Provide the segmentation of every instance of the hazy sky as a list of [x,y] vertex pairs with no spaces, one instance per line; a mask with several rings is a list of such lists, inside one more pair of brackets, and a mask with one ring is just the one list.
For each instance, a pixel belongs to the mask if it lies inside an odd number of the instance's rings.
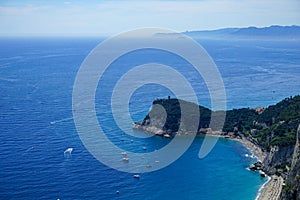
[[276,24],[279,25],[300,25],[300,0],[198,0],[158,0],[154,1],[138,0],[100,0],[84,1],[80,0],[58,1],[34,0],[8,0],[10,1],[0,0],[0,36],[100,36],[114,34],[131,29],[143,27],[155,27],[168,28],[177,31],[215,29],[227,27],[268,26]]

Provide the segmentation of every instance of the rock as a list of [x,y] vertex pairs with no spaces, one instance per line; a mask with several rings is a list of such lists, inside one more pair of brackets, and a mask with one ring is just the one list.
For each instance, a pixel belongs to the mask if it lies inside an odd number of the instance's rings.
[[266,174],[265,173],[261,171],[260,174],[261,177],[266,177]]
[[248,168],[252,171],[256,171],[258,169],[253,165]]
[[248,168],[252,171],[258,171],[263,169],[263,164],[259,161],[255,163]]
[[283,147],[274,146],[271,148],[269,153],[264,161],[264,171],[268,172],[268,174],[275,174],[276,170],[276,166],[279,166],[285,163],[291,163],[292,161],[292,156],[294,151],[294,147],[293,145],[291,146],[281,146]]

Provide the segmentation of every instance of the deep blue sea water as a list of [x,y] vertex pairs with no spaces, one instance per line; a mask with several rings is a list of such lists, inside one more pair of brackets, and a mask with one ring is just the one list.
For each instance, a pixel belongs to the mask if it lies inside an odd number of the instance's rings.
[[[72,116],[72,96],[73,84],[78,70],[85,57],[102,39],[66,38],[1,38],[0,43],[0,190],[0,199],[163,199],[221,199],[254,200],[259,188],[267,180],[260,177],[258,173],[245,170],[254,160],[244,155],[250,153],[238,142],[220,139],[211,153],[202,160],[197,157],[203,138],[197,137],[187,152],[179,159],[168,167],[158,171],[142,174],[139,180],[133,178],[132,174],[116,171],[102,164],[91,155],[82,144],[77,133]],[[275,41],[245,40],[240,41],[200,40],[201,43],[212,57],[219,68],[226,88],[228,108],[259,107],[273,104],[287,97],[300,94],[300,55],[300,41]],[[137,139],[127,136],[117,128],[109,111],[109,97],[113,85],[123,72],[136,65],[147,62],[161,62],[177,69],[187,76],[196,90],[198,98],[202,105],[209,107],[210,103],[207,91],[202,80],[194,76],[193,72],[186,68],[186,63],[167,53],[149,50],[142,52],[136,52],[113,63],[105,79],[107,87],[98,90],[96,96],[96,109],[99,120],[109,132],[108,136],[114,143],[128,151],[143,152],[142,146],[147,146],[147,152],[164,146],[168,141],[159,137],[153,137],[149,139]],[[133,120],[140,120],[149,110],[152,100],[158,97],[165,97],[171,94],[167,89],[154,85],[147,85],[133,94],[130,108]],[[70,147],[75,148],[71,156],[64,156],[64,150]],[[116,195],[117,189],[121,194]]]

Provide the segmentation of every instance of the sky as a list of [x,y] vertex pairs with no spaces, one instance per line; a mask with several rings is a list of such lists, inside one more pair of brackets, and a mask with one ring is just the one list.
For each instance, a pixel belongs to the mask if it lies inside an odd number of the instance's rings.
[[0,0],[0,36],[107,36],[138,28],[149,27],[157,27],[171,29],[180,32],[196,30],[210,30],[231,27],[245,27],[252,26],[263,27],[273,25],[300,25],[300,0],[197,0],[119,0],[91,0],[87,1],[77,0],[69,0],[63,1],[55,0],[51,1],[43,0]]

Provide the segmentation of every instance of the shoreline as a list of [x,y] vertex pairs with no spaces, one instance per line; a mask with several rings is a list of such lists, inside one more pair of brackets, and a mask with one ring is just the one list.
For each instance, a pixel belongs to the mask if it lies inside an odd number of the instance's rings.
[[264,152],[262,150],[259,146],[253,143],[247,139],[245,138],[241,139],[237,138],[227,138],[229,139],[240,142],[241,143],[258,159],[258,161],[263,162],[267,156],[268,155]]
[[261,187],[257,196],[255,200],[279,200],[280,194],[281,194],[282,186],[282,185],[284,181],[282,177],[274,175],[270,176],[272,177],[267,176],[270,178],[266,184],[265,184]]
[[[267,156],[268,155],[264,152],[262,150],[259,146],[253,143],[247,139],[245,138],[242,139],[238,138],[227,137],[222,135],[214,134],[208,134],[210,136],[215,137],[224,138],[222,139],[227,139],[235,141],[242,143],[245,147],[246,148],[259,160],[257,161],[263,162],[264,160]],[[203,134],[204,136],[207,135],[207,134]]]
[[[256,197],[255,200],[279,200],[279,199],[284,181],[282,177],[281,176],[273,175],[269,176],[266,174],[268,178],[267,182],[264,183],[259,189]],[[257,161],[263,162],[267,155],[259,146],[251,142],[245,138],[241,139],[235,138],[226,138],[222,136],[219,136],[223,138],[232,140],[237,141],[243,144],[250,152],[254,154],[254,156],[259,160]]]
[[265,189],[267,185],[271,180],[271,177],[269,176],[266,177],[268,178],[267,182],[264,183],[259,189],[256,197],[255,200],[260,200],[261,197],[264,192],[265,194]]

